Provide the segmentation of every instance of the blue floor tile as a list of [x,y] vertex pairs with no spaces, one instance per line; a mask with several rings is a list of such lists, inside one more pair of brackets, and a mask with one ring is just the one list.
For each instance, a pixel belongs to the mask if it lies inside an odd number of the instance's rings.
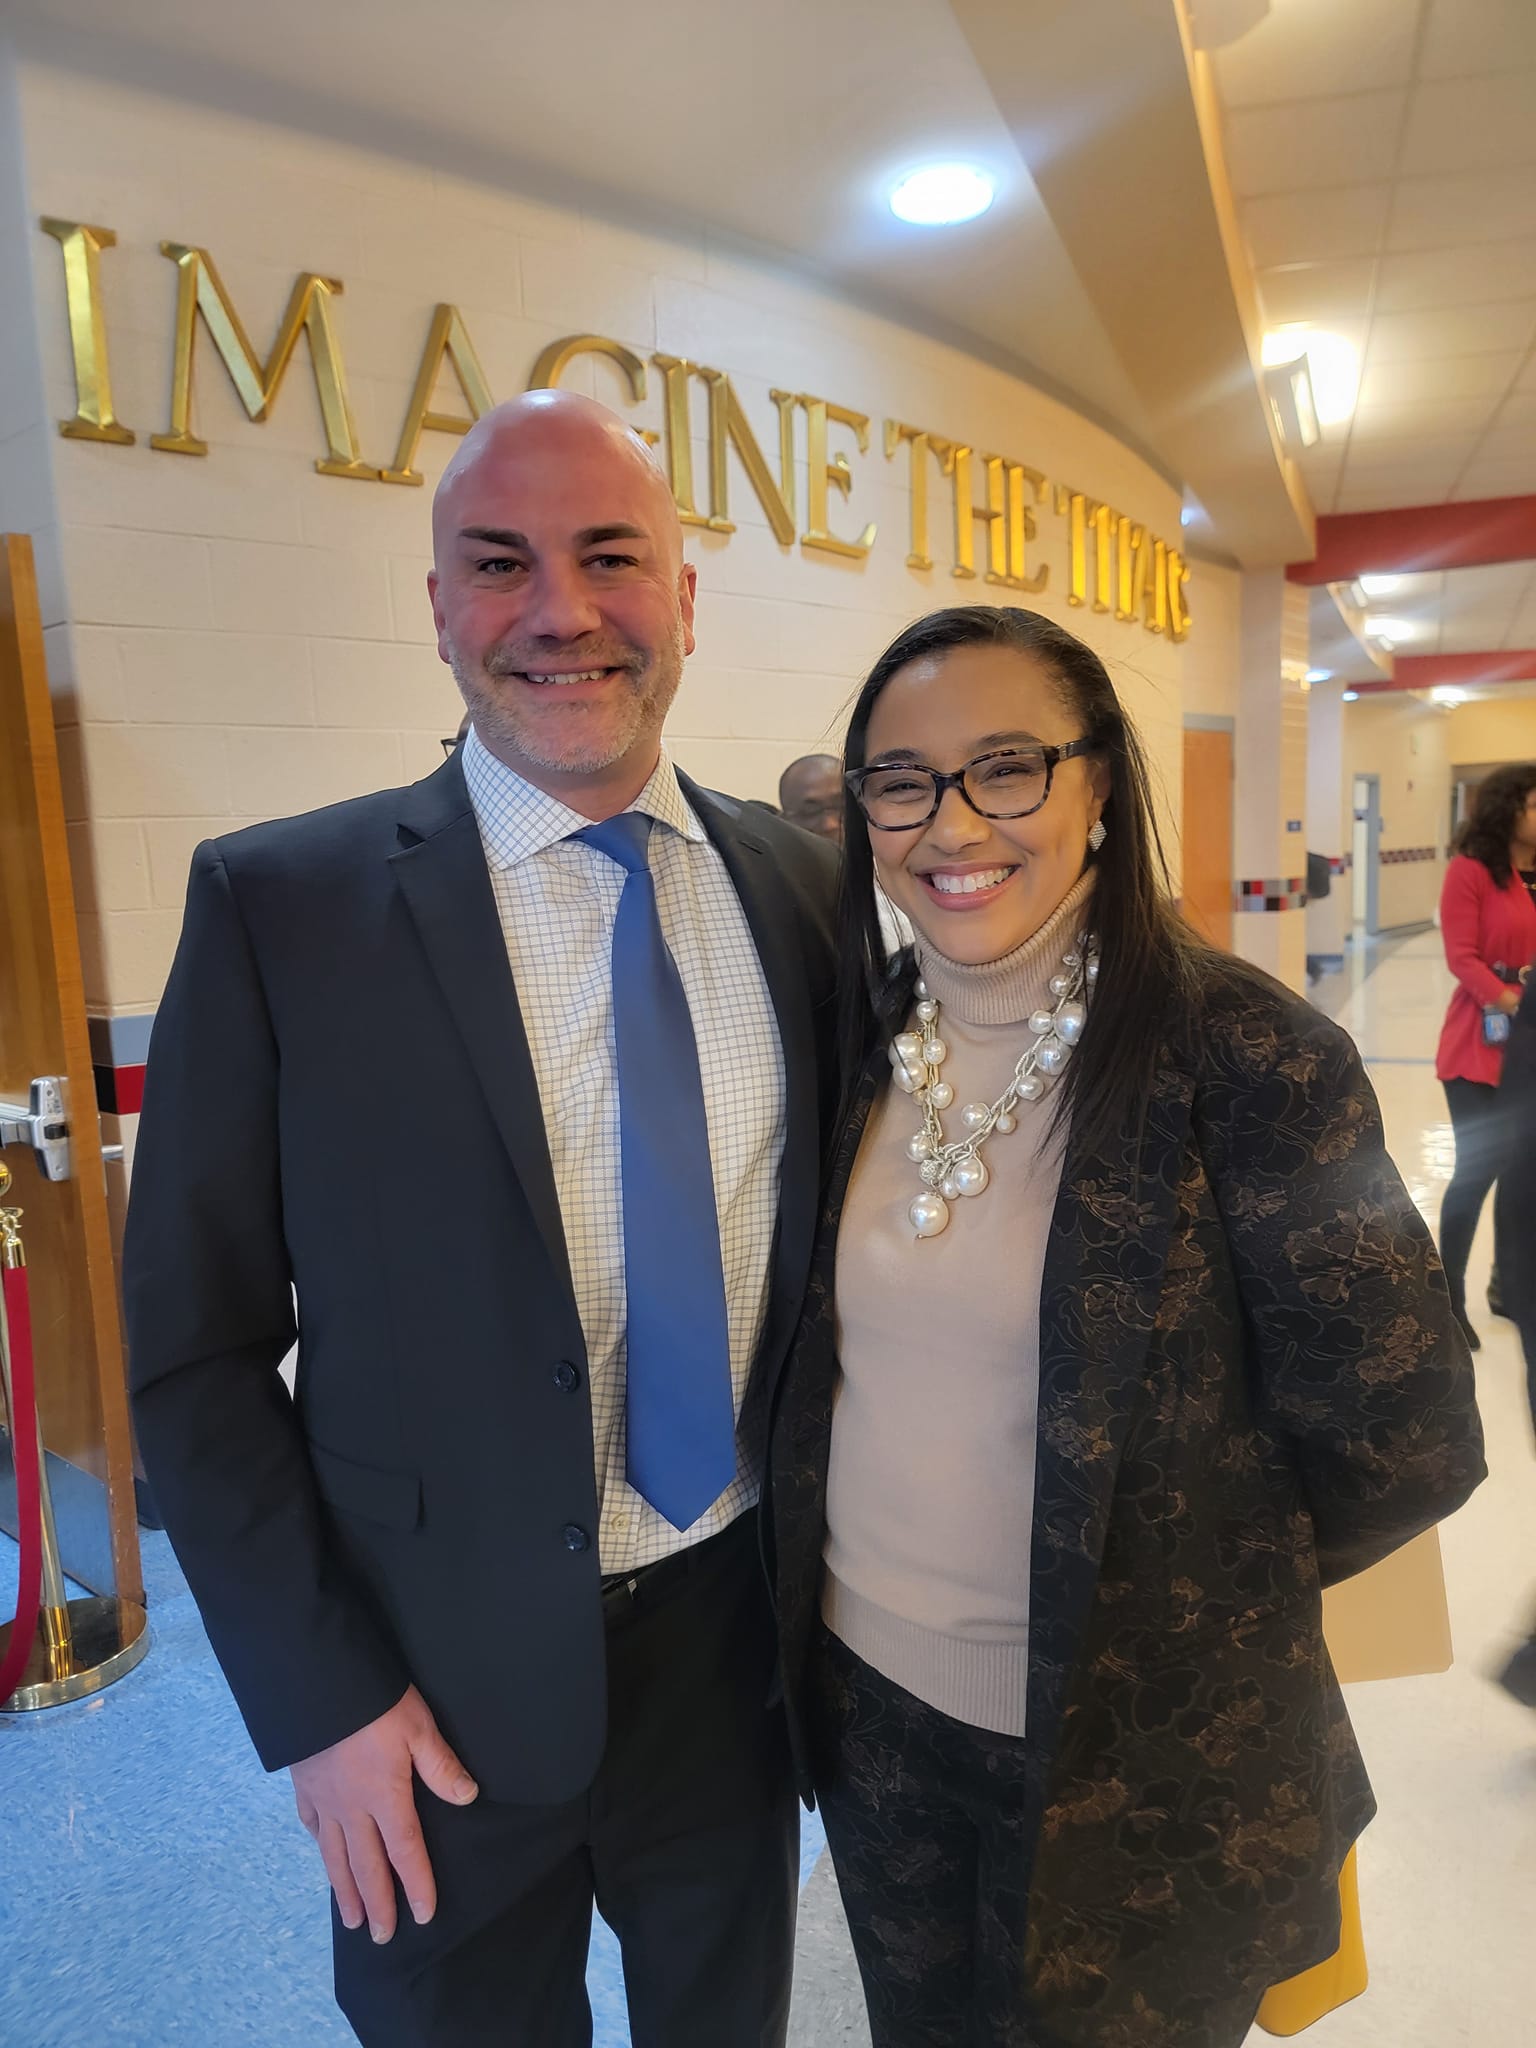
[[[297,1822],[287,1775],[267,1776],[254,1755],[166,1537],[146,1532],[142,1538],[153,1640],[144,1663],[104,1694],[78,1704],[0,1720],[0,2036],[21,2048],[220,2048],[341,2048],[354,2039],[332,2002],[326,1879],[309,1840]],[[630,2048],[617,1943],[599,1922],[588,1963],[596,2048]],[[0,1535],[0,1615],[15,1611],[16,1548]],[[824,1846],[818,1820],[804,1828],[802,1884]]]

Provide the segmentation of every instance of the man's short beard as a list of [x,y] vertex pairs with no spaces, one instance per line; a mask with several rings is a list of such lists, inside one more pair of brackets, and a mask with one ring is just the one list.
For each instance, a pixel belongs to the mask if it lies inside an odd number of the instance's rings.
[[456,649],[450,648],[450,665],[479,735],[499,753],[513,753],[544,772],[576,776],[602,773],[624,759],[653,722],[658,731],[681,680],[683,649],[680,630],[673,648],[661,653],[646,675],[629,674],[627,696],[620,701],[625,715],[616,715],[614,709],[574,701],[564,706],[557,721],[524,720],[517,707],[497,690],[495,678],[463,661]]

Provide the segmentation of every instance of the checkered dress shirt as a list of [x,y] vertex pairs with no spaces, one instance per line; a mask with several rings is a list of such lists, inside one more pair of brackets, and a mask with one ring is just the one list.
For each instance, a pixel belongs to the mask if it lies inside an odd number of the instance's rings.
[[625,1350],[626,1311],[618,1090],[611,994],[611,945],[625,874],[618,864],[572,835],[591,822],[520,778],[493,756],[470,730],[461,752],[536,1075],[577,1304],[587,1346],[603,1575],[631,1572],[718,1533],[758,1501],[766,1424],[758,1396],[746,1400],[767,1302],[785,1131],[783,1054],[769,991],[753,938],[727,869],[690,806],[666,755],[632,808],[659,821],[648,846],[660,921],[689,1002],[698,1047],[719,1223],[738,1428],[738,1476],[709,1511],[685,1533],[676,1532],[626,1481]]

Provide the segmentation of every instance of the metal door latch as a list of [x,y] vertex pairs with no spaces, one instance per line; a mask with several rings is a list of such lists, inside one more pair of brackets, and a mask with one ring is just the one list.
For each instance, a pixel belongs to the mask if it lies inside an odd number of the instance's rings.
[[0,1099],[0,1146],[27,1145],[33,1149],[41,1174],[50,1182],[63,1182],[71,1177],[71,1158],[64,1080],[56,1075],[32,1079],[29,1100],[26,1104]]

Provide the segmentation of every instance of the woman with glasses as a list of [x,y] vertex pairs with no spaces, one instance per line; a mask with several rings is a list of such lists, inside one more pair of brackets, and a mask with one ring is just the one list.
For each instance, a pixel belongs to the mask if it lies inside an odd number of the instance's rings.
[[[1339,1939],[1339,1870],[1374,1805],[1320,1634],[1320,1588],[1368,1566],[1462,1503],[1484,1472],[1469,1363],[1430,1239],[1384,1149],[1376,1104],[1352,1043],[1297,997],[1191,935],[1168,897],[1141,751],[1097,655],[1040,615],[977,607],[938,612],[906,630],[876,664],[851,714],[842,938],[845,1111],[806,1321],[777,1397],[770,1473],[786,1687],[806,1795],[820,1798],[866,1991],[875,2048],[1237,2048],[1267,1988],[1331,1954]],[[916,929],[916,949],[887,968],[875,909],[875,879]]]

